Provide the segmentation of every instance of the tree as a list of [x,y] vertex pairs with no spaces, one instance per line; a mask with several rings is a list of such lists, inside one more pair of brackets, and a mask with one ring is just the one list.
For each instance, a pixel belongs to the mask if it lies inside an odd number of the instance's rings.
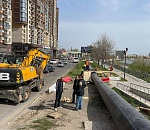
[[103,66],[105,61],[109,59],[110,56],[114,50],[115,45],[113,41],[105,34],[103,34],[97,41],[93,43],[93,46],[91,55],[98,63],[98,65],[101,60],[101,65]]

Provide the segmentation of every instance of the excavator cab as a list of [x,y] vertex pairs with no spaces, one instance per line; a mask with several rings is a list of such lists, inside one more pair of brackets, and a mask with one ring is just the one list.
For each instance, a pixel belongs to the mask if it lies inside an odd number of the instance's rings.
[[24,59],[24,57],[20,55],[14,55],[16,56],[12,55],[4,55],[3,59],[1,63],[12,64],[21,64]]

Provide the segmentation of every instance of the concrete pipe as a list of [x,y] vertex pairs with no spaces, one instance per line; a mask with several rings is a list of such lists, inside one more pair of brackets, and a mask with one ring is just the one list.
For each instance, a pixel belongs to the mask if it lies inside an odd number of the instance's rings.
[[114,91],[111,88],[101,81],[101,80],[94,71],[92,74],[91,72],[91,78],[93,82],[97,88],[107,107],[115,123],[118,128],[118,130],[150,130],[150,121],[147,119],[141,114],[133,107],[126,101]]

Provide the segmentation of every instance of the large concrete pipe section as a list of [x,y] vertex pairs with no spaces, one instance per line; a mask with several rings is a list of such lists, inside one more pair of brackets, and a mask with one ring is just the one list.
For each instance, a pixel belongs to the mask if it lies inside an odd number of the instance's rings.
[[94,71],[92,74],[91,72],[91,78],[98,90],[106,105],[115,123],[118,128],[118,130],[150,130],[150,121],[147,119],[141,114],[133,107],[126,101],[114,91],[111,88],[101,81],[101,80]]

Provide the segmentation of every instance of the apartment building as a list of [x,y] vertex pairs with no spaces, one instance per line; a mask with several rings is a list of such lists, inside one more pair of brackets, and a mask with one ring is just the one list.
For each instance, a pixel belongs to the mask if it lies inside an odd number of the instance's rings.
[[20,54],[24,55],[32,48],[45,48],[50,50],[51,49],[54,56],[56,55],[56,53],[58,45],[58,30],[54,30],[59,28],[58,27],[58,21],[56,21],[58,16],[57,15],[57,1],[55,0],[13,0],[12,5],[12,16],[13,20],[12,21],[12,51],[16,54]]
[[11,27],[12,19],[11,3],[11,0],[0,0],[0,54],[2,54],[11,53],[11,49],[12,37],[12,25]]
[[58,48],[58,21],[59,9],[57,7],[57,0],[50,0],[50,4],[49,5],[50,8],[49,13],[50,11],[49,17],[50,15],[49,19],[50,23],[53,23],[51,24],[50,24],[49,28],[50,30],[49,29],[50,35],[50,40],[49,38],[50,42],[50,47],[53,52],[53,57],[56,57],[58,50],[57,52]]

